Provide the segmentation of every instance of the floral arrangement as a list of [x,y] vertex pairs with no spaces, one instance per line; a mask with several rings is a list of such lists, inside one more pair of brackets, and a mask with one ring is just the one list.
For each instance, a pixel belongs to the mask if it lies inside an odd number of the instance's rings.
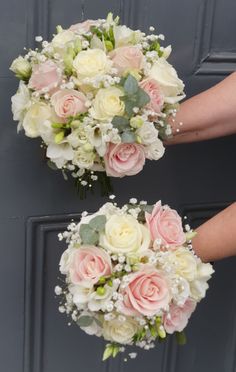
[[60,25],[51,42],[43,40],[41,36],[35,37],[40,46],[34,50],[28,50],[25,56],[20,56],[14,60],[10,68],[20,80],[18,91],[12,98],[12,108],[14,119],[19,122],[18,130],[24,129],[25,135],[31,138],[41,137],[51,168],[61,169],[66,179],[68,172],[72,174],[82,194],[88,189],[92,189],[95,181],[99,179],[104,195],[111,191],[110,177],[121,177],[135,175],[141,171],[146,159],[157,160],[163,156],[164,148],[161,139],[171,134],[171,128],[168,122],[168,117],[175,114],[179,102],[184,96],[184,84],[178,77],[176,71],[167,61],[172,47],[161,47],[160,42],[165,36],[152,34],[147,35],[139,30],[135,31],[123,25],[119,25],[119,19],[109,14],[107,19],[91,20],[76,24],[65,30]]
[[[71,222],[65,232],[59,235],[59,240],[66,239],[68,247],[62,255],[60,262],[60,271],[66,278],[64,284],[55,288],[55,293],[61,297],[59,311],[68,315],[87,334],[102,337],[108,341],[103,356],[104,360],[125,350],[125,345],[133,345],[148,350],[154,347],[154,340],[163,341],[169,335],[175,333],[180,342],[184,341],[184,330],[198,302],[205,297],[209,279],[214,271],[211,264],[202,262],[193,251],[191,241],[195,233],[187,224],[183,230],[181,219],[177,212],[159,201],[153,206],[148,206],[146,202],[137,203],[137,199],[131,199],[130,203],[120,208],[113,202],[106,203],[99,211],[91,215],[84,212],[79,223]],[[136,357],[136,351],[129,354],[131,358]]]

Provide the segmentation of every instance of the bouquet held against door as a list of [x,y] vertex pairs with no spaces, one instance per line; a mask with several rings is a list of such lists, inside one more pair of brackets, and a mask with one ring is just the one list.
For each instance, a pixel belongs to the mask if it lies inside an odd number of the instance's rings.
[[[163,140],[171,135],[170,116],[175,116],[179,101],[184,98],[184,85],[171,65],[167,61],[172,48],[160,46],[164,36],[151,33],[155,29],[151,26],[149,34],[119,24],[119,19],[109,14],[107,19],[91,20],[76,24],[65,30],[58,26],[56,34],[50,42],[43,40],[41,36],[36,37],[39,47],[14,60],[10,68],[20,80],[18,91],[12,98],[12,108],[14,120],[18,121],[18,131],[23,130],[27,137],[41,139],[41,145],[45,150],[49,166],[54,169],[60,169],[67,180],[68,173],[74,178],[81,198],[86,197],[98,180],[103,195],[109,195],[112,189],[110,177],[134,176],[141,172],[147,160],[159,160],[164,154]],[[104,338],[107,342],[103,357],[103,361],[125,351],[125,346],[134,346],[148,350],[174,333],[180,343],[184,342],[184,330],[199,301],[205,296],[209,280],[214,270],[210,264],[204,264],[192,249],[191,240],[195,233],[181,218],[176,211],[158,201],[154,206],[132,198],[129,203],[119,208],[115,202],[106,203],[94,214],[83,213],[80,222],[72,221],[65,232],[59,234],[59,240],[65,239],[67,247],[60,260],[60,271],[63,276],[63,285],[56,286],[55,291],[60,298],[59,310],[88,334]],[[131,349],[130,357],[136,357],[136,349]]]

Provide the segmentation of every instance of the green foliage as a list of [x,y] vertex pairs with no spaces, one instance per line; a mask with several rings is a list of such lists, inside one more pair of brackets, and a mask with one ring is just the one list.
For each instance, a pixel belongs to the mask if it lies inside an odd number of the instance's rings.
[[184,331],[180,332],[176,332],[175,334],[177,342],[180,345],[185,345],[187,341],[186,334],[185,335]]
[[129,121],[126,117],[120,116],[114,116],[112,120],[113,127],[118,129],[119,132],[123,132],[124,130],[129,129],[130,125],[129,127]]
[[123,143],[134,143],[136,141],[136,137],[134,133],[135,132],[130,131],[132,130],[126,130],[128,131],[124,131],[121,135],[121,139]]
[[106,222],[106,216],[104,215],[99,215],[95,217],[87,224],[81,224],[80,229],[80,235],[81,239],[84,244],[95,245],[98,243],[99,239],[99,233],[103,230],[104,230]]
[[85,315],[87,316],[80,316],[77,321],[77,324],[81,327],[88,327],[92,324],[94,319],[92,317]]

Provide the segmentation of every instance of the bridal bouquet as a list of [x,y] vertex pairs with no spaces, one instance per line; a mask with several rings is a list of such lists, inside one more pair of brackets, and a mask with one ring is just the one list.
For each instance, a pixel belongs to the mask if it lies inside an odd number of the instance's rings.
[[[19,122],[18,130],[24,129],[25,135],[31,138],[40,137],[51,167],[62,170],[66,179],[68,172],[72,174],[81,192],[93,187],[95,181],[99,179],[104,195],[111,190],[110,177],[121,177],[135,175],[141,171],[147,159],[154,160],[160,159],[164,153],[162,138],[171,134],[171,128],[167,120],[170,114],[175,115],[178,103],[184,96],[184,84],[178,77],[176,71],[167,61],[172,47],[161,47],[160,42],[165,36],[152,34],[147,35],[139,30],[135,31],[123,25],[119,25],[119,19],[109,14],[107,19],[91,20],[76,24],[65,30],[60,25],[51,42],[45,41],[39,36],[35,37],[40,46],[34,50],[29,50],[25,56],[20,56],[14,60],[10,68],[20,80],[18,91],[12,98],[12,108],[14,119]],[[151,32],[155,29],[150,27]]]
[[[160,201],[153,206],[148,206],[144,201],[137,204],[136,200],[131,199],[130,203],[119,209],[115,203],[106,203],[97,213],[90,215],[83,213],[80,223],[70,222],[67,231],[59,235],[59,240],[66,239],[68,247],[62,255],[60,262],[60,271],[65,277],[65,285],[55,287],[55,293],[61,297],[59,312],[64,312],[87,334],[102,337],[108,341],[103,356],[104,360],[111,356],[115,357],[118,353],[124,351],[126,345],[133,345],[148,350],[154,347],[154,340],[162,341],[169,335],[175,333],[181,343],[184,337],[183,330],[186,326],[197,304],[205,295],[208,287],[207,283],[214,271],[211,264],[202,262],[195,254],[191,246],[191,239],[195,234],[187,224],[183,230],[181,219],[177,212],[166,205],[162,205]],[[129,357],[135,357],[136,353],[131,352]]]

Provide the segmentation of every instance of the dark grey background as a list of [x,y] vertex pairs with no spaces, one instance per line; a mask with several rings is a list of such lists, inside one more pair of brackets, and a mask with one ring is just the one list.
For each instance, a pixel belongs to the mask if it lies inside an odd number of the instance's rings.
[[[68,328],[65,317],[57,312],[57,302],[54,298],[53,288],[57,282],[59,257],[65,246],[57,242],[57,233],[64,228],[73,213],[77,214],[84,210],[95,210],[106,201],[97,194],[82,202],[76,194],[72,181],[65,182],[60,174],[49,170],[43,160],[38,141],[16,134],[16,124],[11,120],[10,97],[15,93],[17,82],[8,70],[11,60],[21,53],[24,46],[34,46],[34,36],[41,35],[48,39],[58,23],[65,27],[82,19],[104,17],[109,10],[120,15],[123,22],[131,26],[147,30],[149,25],[156,26],[157,32],[166,34],[166,44],[172,43],[174,49],[172,61],[186,83],[187,96],[191,96],[215,84],[236,68],[236,0],[79,0],[0,0],[0,127],[0,193],[1,197],[0,216],[0,367],[0,372],[95,372],[140,371],[151,372],[236,372],[236,293],[235,259],[225,260],[215,265],[216,272],[207,299],[200,304],[188,328],[189,343],[184,347],[176,347],[174,340],[149,352],[140,353],[138,359],[126,364],[119,358],[106,364],[100,362],[103,342],[95,337],[88,337],[74,326]],[[197,144],[184,145],[168,148],[165,157],[159,162],[149,162],[139,176],[114,181],[118,201],[123,203],[133,196],[153,202],[160,198],[165,202],[180,209],[188,215],[193,225],[197,225],[234,200],[236,191],[235,163],[236,136]]]

